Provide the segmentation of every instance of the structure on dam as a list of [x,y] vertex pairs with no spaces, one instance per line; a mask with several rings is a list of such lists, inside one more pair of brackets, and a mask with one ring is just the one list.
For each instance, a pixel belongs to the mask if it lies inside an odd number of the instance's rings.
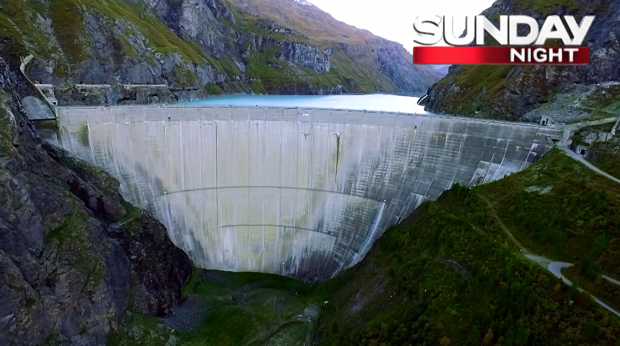
[[316,109],[180,107],[153,107],[58,108],[59,133],[54,141],[79,157],[108,171],[120,181],[122,195],[131,202],[149,211],[167,227],[172,241],[187,252],[197,266],[210,269],[276,273],[311,281],[327,279],[360,261],[383,232],[410,214],[426,199],[434,199],[455,183],[473,185],[489,182],[526,168],[551,147],[551,137],[560,138],[563,130],[534,125],[438,116]]

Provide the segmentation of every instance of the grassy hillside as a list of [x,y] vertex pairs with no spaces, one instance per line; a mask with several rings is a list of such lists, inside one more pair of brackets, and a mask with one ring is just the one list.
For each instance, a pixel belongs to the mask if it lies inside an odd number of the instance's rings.
[[375,36],[368,31],[357,28],[339,21],[334,18],[329,14],[320,10],[312,4],[301,4],[295,3],[289,0],[224,0],[229,3],[246,9],[253,13],[259,14],[262,18],[268,18],[276,21],[281,25],[306,34],[313,41],[318,43],[329,42],[339,42],[356,45],[364,44],[366,39],[371,39]]
[[[617,216],[620,211],[620,186],[595,175],[560,152],[555,152],[542,159],[539,163],[527,170],[496,182],[471,189],[456,187],[442,195],[438,201],[424,204],[413,217],[387,232],[362,264],[326,284],[331,299],[322,316],[323,345],[619,345],[620,325],[618,319],[592,302],[587,295],[565,285],[541,267],[525,258],[506,232],[511,231],[518,241],[533,252],[558,260],[577,263],[570,270],[587,282],[604,282],[607,298],[620,296],[620,287],[611,287],[599,278],[602,272],[619,278],[618,263],[620,222]],[[620,300],[613,300],[618,307]]]

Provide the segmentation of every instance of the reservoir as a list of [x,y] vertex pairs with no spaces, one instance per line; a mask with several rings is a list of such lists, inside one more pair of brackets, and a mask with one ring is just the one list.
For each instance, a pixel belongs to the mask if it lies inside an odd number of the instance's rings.
[[226,96],[216,96],[208,99],[196,101],[179,103],[179,105],[192,106],[235,106],[239,107],[246,106],[293,108],[297,107],[302,108],[339,109],[409,113],[424,114],[433,114],[428,112],[424,111],[424,107],[417,105],[419,97],[379,94],[372,94],[368,95],[329,95],[325,96],[319,95],[252,95]]

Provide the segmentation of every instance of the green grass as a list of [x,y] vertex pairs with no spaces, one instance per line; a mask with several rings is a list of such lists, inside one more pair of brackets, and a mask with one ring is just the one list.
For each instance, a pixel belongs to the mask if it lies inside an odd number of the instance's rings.
[[127,205],[126,207],[127,211],[126,215],[119,219],[116,223],[123,225],[123,228],[130,231],[135,230],[142,230],[142,216],[144,215],[144,211],[141,209],[132,205]]
[[206,92],[211,95],[219,95],[224,93],[220,87],[216,85],[206,85],[205,88]]
[[71,65],[76,65],[88,58],[88,44],[85,35],[85,28],[83,24],[84,18],[80,7],[81,3],[77,0],[51,0],[49,4],[49,14],[52,20],[52,26],[65,55]]
[[380,74],[375,70],[370,68],[368,64],[355,64],[348,56],[338,49],[334,49],[331,56],[332,68],[331,73],[340,80],[345,92],[354,93],[373,93],[377,92],[377,88],[381,88],[386,92],[394,92],[399,89],[384,76]]
[[232,76],[240,76],[242,75],[240,71],[239,71],[237,67],[230,58],[226,59],[223,59],[219,60],[219,62],[222,68],[227,75]]
[[191,275],[190,276],[183,286],[181,290],[181,295],[184,299],[185,298],[194,292],[195,289],[198,284],[202,279],[202,273],[203,273],[202,269],[194,268]]
[[248,312],[242,308],[234,307],[228,307],[208,311],[197,333],[183,338],[187,345],[242,345],[260,330],[260,326]]
[[[574,261],[576,256],[593,259],[604,271],[617,272],[618,233],[617,203],[620,198],[618,188],[579,165],[560,152],[553,152],[529,169],[499,181],[470,189],[457,186],[443,194],[437,201],[423,204],[414,216],[387,231],[362,263],[325,284],[330,297],[321,318],[321,327],[325,335],[320,345],[438,345],[441,339],[459,345],[618,345],[619,321],[575,289],[566,286],[541,267],[526,259],[507,236],[496,216],[507,226],[522,244],[541,255]],[[471,273],[473,278],[469,280],[457,269],[438,260],[439,256],[455,261]],[[529,187],[553,186],[547,194],[525,191]],[[608,218],[606,226],[601,227],[602,218]],[[609,242],[603,241],[601,237],[611,237]]]
[[182,86],[192,86],[197,84],[197,74],[193,71],[181,66],[177,66],[172,72],[172,76],[176,84]]
[[254,93],[259,94],[263,94],[268,92],[260,80],[256,80],[252,82],[251,89]]
[[[145,346],[166,345],[169,339],[176,340],[176,334],[162,324],[155,318],[135,313],[128,312],[123,318],[120,330],[109,332],[107,346]],[[122,328],[128,326],[130,328]]]
[[[93,257],[95,253],[92,245],[88,238],[88,233],[91,226],[88,222],[91,217],[80,211],[76,211],[75,213],[65,216],[58,225],[45,235],[44,241],[48,250],[52,248],[59,257],[60,262],[72,267],[87,275],[89,279],[93,284],[98,285],[103,281],[104,277],[105,266],[102,259],[98,257]],[[76,210],[80,207],[75,206]]]
[[29,297],[30,298],[27,298],[25,306],[26,309],[31,309],[37,302],[37,300]]
[[49,43],[47,36],[36,23],[37,14],[45,14],[46,8],[39,2],[24,0],[15,0],[13,1],[3,1],[0,7],[0,36],[10,38],[15,45],[20,55],[24,56],[31,51],[40,56],[49,57],[53,54],[57,53],[58,49]]
[[[464,115],[471,115],[493,101],[495,97],[509,85],[511,81],[507,76],[514,66],[510,65],[494,65],[490,66],[482,65],[468,65],[462,67],[454,79],[443,79],[437,84],[446,86],[453,82],[459,87],[460,91],[456,92],[446,99],[447,112]],[[484,96],[480,97],[477,95],[482,95],[485,90]]]
[[617,135],[615,139],[609,142],[596,142],[590,147],[590,151],[596,156],[596,159],[590,159],[590,162],[607,173],[617,178],[620,178],[620,139]]
[[277,49],[273,47],[262,53],[255,53],[250,59],[247,68],[248,77],[260,80],[264,88],[269,92],[277,92],[285,87],[293,84],[317,87],[332,87],[341,83],[332,73],[318,74],[311,70],[299,67],[288,62],[279,60],[275,58]]
[[120,43],[123,50],[124,54],[131,57],[138,58],[139,56],[135,49],[133,47],[129,42],[126,37],[118,37]]
[[[182,297],[193,299],[192,304],[199,302],[208,306],[200,324],[194,331],[182,330],[171,333],[159,321],[143,316],[127,318],[122,329],[114,335],[109,345],[164,345],[173,334],[179,345],[190,346],[236,346],[244,344],[259,336],[264,336],[285,321],[301,313],[308,304],[317,304],[322,297],[322,290],[313,291],[313,289],[294,279],[274,275],[258,273],[238,273],[195,270],[182,289]],[[303,324],[285,328],[275,334],[272,338],[298,342],[304,342],[307,325]],[[289,345],[292,343],[281,343],[273,345]]]

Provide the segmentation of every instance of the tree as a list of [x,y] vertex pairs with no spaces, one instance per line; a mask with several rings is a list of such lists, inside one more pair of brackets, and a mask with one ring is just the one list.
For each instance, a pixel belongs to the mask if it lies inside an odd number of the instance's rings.
[[444,327],[442,323],[440,322],[442,321],[440,321],[436,323],[435,327],[436,329],[441,331],[442,329],[443,331]]
[[590,319],[586,325],[584,327],[584,332],[586,339],[591,340],[593,340],[598,335],[600,328],[599,326],[594,320]]
[[491,345],[492,343],[493,337],[494,337],[493,333],[491,329],[488,329],[488,330],[483,340],[483,344],[486,345]]

